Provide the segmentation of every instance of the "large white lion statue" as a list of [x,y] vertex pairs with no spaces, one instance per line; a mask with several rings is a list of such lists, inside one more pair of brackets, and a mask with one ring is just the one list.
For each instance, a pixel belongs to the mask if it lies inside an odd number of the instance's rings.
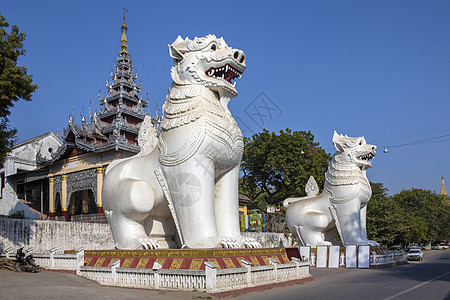
[[289,198],[284,201],[284,205],[287,209],[286,216],[288,227],[299,239],[302,245],[315,247],[321,245],[341,244],[334,238],[338,231],[343,245],[367,245],[378,246],[378,243],[367,239],[366,224],[366,206],[372,194],[371,188],[365,171],[372,166],[370,160],[376,155],[376,146],[367,144],[364,137],[351,137],[339,135],[334,131],[333,142],[337,150],[332,158],[325,176],[324,191],[319,195],[319,188],[312,176],[306,186],[307,197],[298,198]]
[[122,249],[173,247],[167,240],[167,235],[173,234],[176,228],[182,248],[205,248],[222,247],[227,248],[250,247],[261,247],[255,240],[241,237],[240,232],[238,208],[238,184],[239,166],[243,150],[243,141],[242,134],[227,106],[229,101],[236,96],[235,81],[245,70],[245,56],[243,51],[229,47],[222,38],[218,39],[213,34],[192,40],[183,39],[179,36],[169,48],[170,54],[175,60],[171,72],[173,82],[169,90],[163,109],[162,131],[158,138],[152,128],[147,129],[148,134],[138,138],[146,145],[139,155],[111,164],[106,171],[102,193],[105,213],[110,224],[116,247]]

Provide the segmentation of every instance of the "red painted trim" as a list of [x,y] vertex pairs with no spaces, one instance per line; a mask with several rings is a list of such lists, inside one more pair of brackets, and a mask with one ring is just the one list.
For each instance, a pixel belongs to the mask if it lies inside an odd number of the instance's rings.
[[62,216],[66,217],[65,218],[65,221],[69,221],[69,215],[68,211],[62,211]]

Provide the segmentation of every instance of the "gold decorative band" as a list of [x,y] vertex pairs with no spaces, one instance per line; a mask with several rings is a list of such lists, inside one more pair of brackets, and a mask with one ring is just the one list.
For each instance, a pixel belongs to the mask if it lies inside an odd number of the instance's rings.
[[267,255],[284,254],[286,249],[280,248],[264,248],[260,249],[199,249],[195,250],[187,249],[180,249],[144,250],[85,250],[85,256],[130,257],[216,257],[233,256],[256,255]]

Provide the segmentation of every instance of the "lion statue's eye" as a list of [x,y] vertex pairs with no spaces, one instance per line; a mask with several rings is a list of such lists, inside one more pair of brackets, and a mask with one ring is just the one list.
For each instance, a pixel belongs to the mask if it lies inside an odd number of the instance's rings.
[[211,50],[214,51],[216,51],[216,45],[214,44],[211,45]]
[[361,142],[360,140],[359,145],[362,145],[362,141]]

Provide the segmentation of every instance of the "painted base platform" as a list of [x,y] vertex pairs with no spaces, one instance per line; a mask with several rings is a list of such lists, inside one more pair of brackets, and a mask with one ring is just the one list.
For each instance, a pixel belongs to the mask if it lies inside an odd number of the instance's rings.
[[155,261],[162,265],[162,269],[181,270],[205,270],[205,266],[204,262],[212,262],[218,265],[218,269],[229,269],[242,267],[241,258],[251,262],[255,266],[261,266],[270,265],[269,258],[273,258],[280,264],[290,263],[284,248],[268,248],[264,249],[199,249],[195,250],[191,249],[169,250],[85,250],[84,255],[84,266],[109,267],[115,260],[120,260],[120,268],[133,268],[152,269]]

